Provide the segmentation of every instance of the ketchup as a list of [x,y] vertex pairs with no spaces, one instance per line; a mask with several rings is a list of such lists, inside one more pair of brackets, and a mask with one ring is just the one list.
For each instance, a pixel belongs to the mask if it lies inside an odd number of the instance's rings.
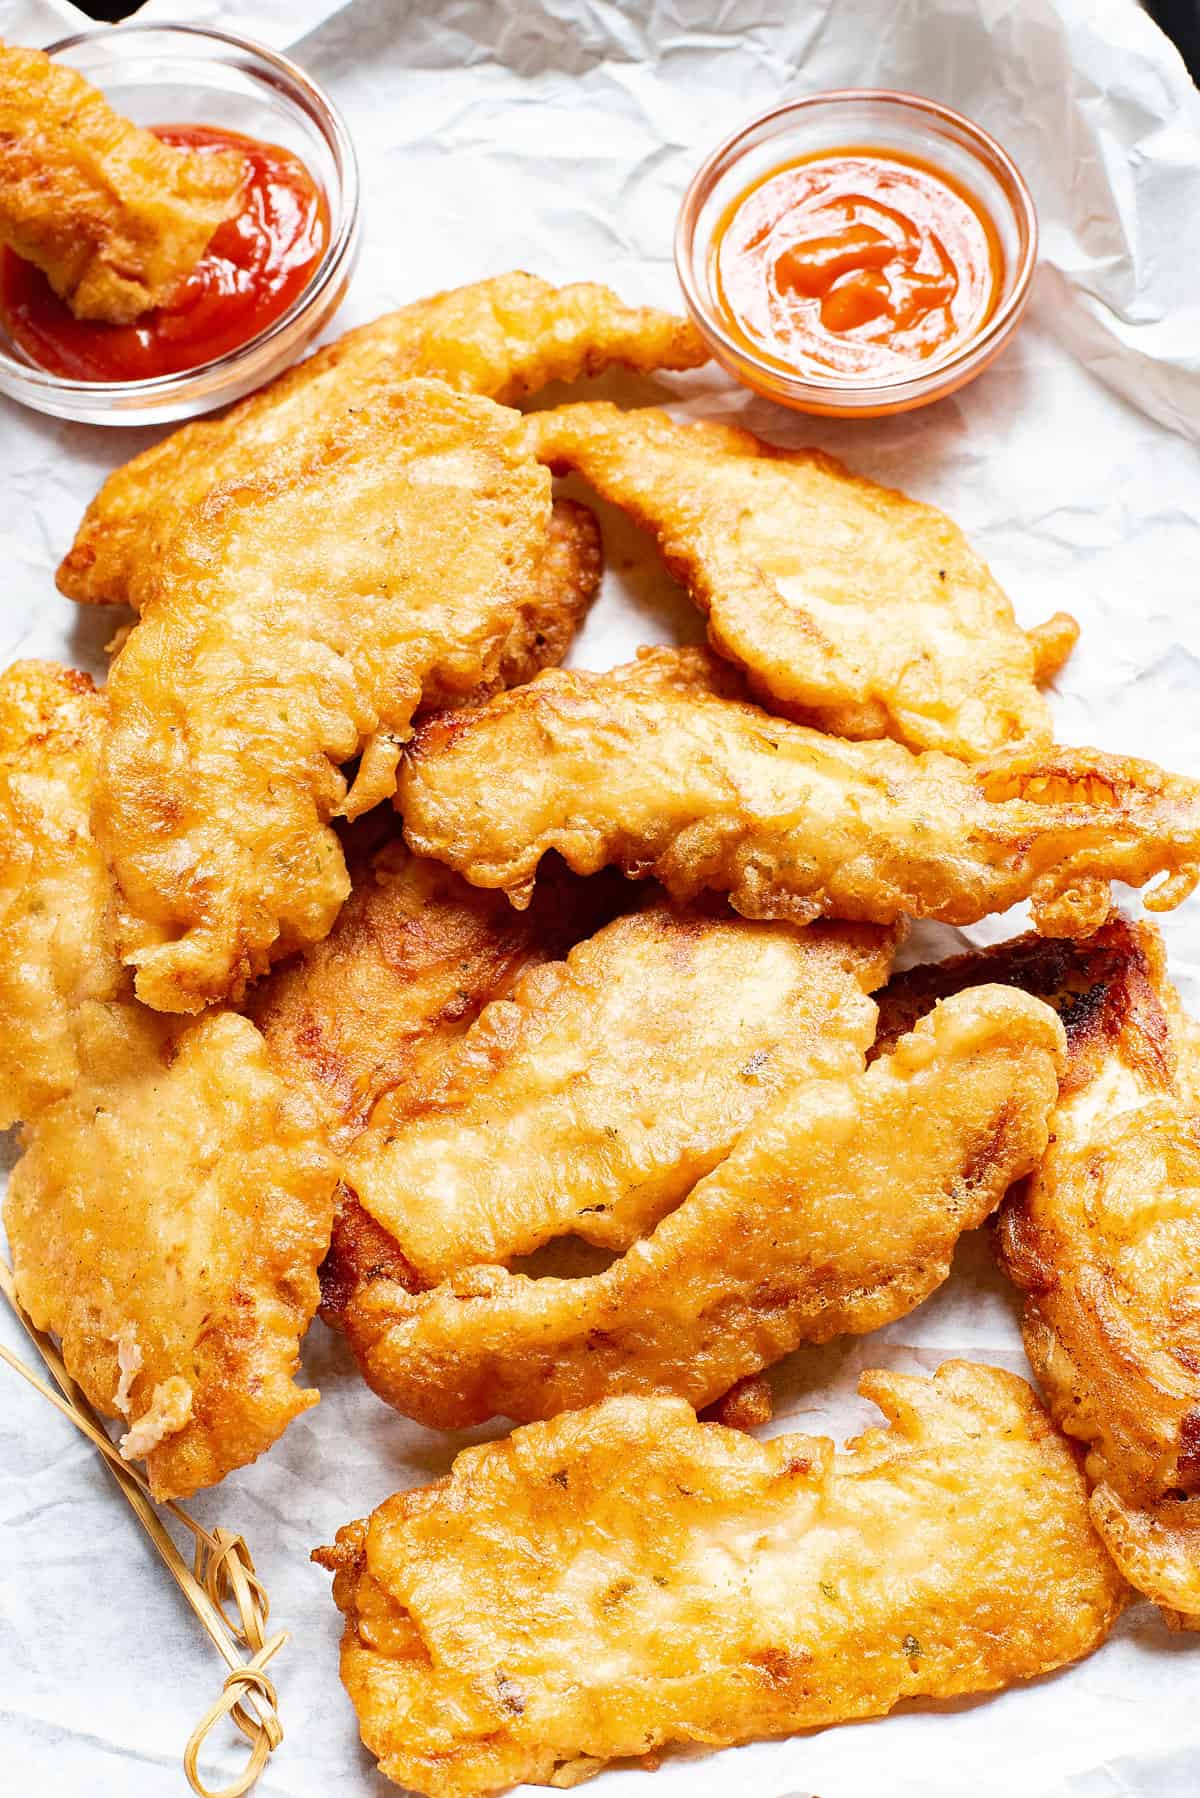
[[328,203],[300,159],[287,150],[230,131],[198,125],[154,127],[155,134],[166,143],[199,151],[237,150],[248,166],[238,211],[219,225],[198,265],[181,282],[168,301],[125,326],[75,318],[40,270],[5,247],[0,258],[0,315],[16,343],[41,367],[67,378],[101,381],[139,380],[192,369],[241,347],[282,315],[303,290],[323,254],[329,235]]
[[1003,254],[994,225],[978,201],[952,177],[914,156],[892,150],[855,147],[804,156],[758,180],[728,207],[717,228],[714,252],[716,297],[728,330],[757,353],[793,371],[856,381],[892,377],[947,354],[980,331],[994,311],[1003,282]]

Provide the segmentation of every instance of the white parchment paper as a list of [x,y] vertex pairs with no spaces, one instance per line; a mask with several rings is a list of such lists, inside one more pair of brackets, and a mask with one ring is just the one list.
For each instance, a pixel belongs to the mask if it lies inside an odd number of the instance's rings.
[[[1065,606],[1084,628],[1054,705],[1061,735],[1200,773],[1200,470],[1200,101],[1173,49],[1129,0],[430,0],[180,5],[151,0],[143,16],[217,23],[291,49],[343,106],[365,170],[365,255],[338,327],[438,288],[521,265],[553,279],[602,278],[631,299],[678,304],[668,245],[682,187],[711,143],[756,109],[822,87],[875,84],[911,88],[969,112],[1004,140],[1030,178],[1042,216],[1044,259],[1028,321],[1005,355],[970,389],[928,411],[851,427],[799,419],[738,391],[711,369],[663,387],[607,381],[602,390],[637,402],[666,396],[694,415],[735,416],[777,441],[821,443],[873,475],[946,507],[988,558],[1027,624]],[[0,1368],[0,1794],[37,1798],[152,1798],[184,1792],[181,1745],[220,1684],[218,1663],[88,1445]],[[1003,1695],[715,1755],[671,1755],[657,1772],[610,1772],[592,1786],[597,1798],[882,1798],[1010,1798],[1189,1798],[1200,1791],[1200,1637],[1174,1637],[1141,1605],[1085,1665]],[[387,1788],[363,1753],[335,1672],[339,1620],[308,1550],[398,1487],[438,1476],[465,1440],[426,1433],[391,1414],[358,1383],[342,1344],[316,1324],[305,1347],[306,1375],[325,1395],[268,1457],[195,1505],[202,1518],[244,1531],[292,1643],[277,1665],[286,1740],[259,1787],[264,1798],[380,1798]],[[55,593],[51,573],[100,477],[150,434],[63,426],[0,401],[0,663],[40,653],[101,670],[109,619],[79,614]],[[780,1428],[847,1430],[868,1418],[853,1383],[865,1365],[930,1367],[957,1353],[1024,1369],[1013,1298],[974,1239],[963,1242],[951,1282],[911,1317],[874,1336],[794,1358],[775,1372]],[[574,660],[603,667],[645,641],[699,636],[699,622],[627,524],[603,506],[611,572]],[[0,0],[0,36],[41,44],[85,21],[61,0]],[[1174,973],[1194,1007],[1200,1002],[1200,899],[1165,921]],[[233,1747],[209,1762],[213,1784],[241,1763]],[[994,920],[971,935],[990,941],[1020,924]]]

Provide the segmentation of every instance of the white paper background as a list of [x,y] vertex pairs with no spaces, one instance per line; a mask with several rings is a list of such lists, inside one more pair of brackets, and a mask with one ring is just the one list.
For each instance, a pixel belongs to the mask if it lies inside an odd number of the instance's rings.
[[[1014,345],[976,385],[931,411],[848,427],[796,420],[705,371],[675,386],[694,413],[737,416],[779,441],[824,443],[864,470],[945,506],[989,559],[1026,623],[1066,606],[1084,628],[1055,705],[1060,734],[1200,773],[1200,625],[1197,620],[1200,399],[1200,101],[1174,51],[1128,0],[636,0],[472,0],[183,6],[152,0],[145,16],[209,21],[291,47],[345,109],[365,167],[367,245],[340,326],[439,287],[522,265],[553,279],[607,279],[629,298],[677,304],[668,244],[684,182],[712,142],[754,110],[823,86],[907,86],[962,108],[998,134],[1025,169],[1042,213],[1044,258],[1030,315]],[[87,1444],[0,1368],[0,1794],[146,1798],[183,1792],[181,1745],[219,1685],[218,1663]],[[951,1798],[1053,1793],[1054,1798],[1180,1798],[1200,1791],[1200,1638],[1171,1637],[1144,1605],[1086,1665],[1002,1696],[717,1755],[669,1756],[658,1773],[609,1773],[591,1788],[598,1798],[801,1798]],[[338,1619],[307,1550],[400,1485],[438,1476],[463,1440],[426,1434],[392,1415],[357,1383],[342,1345],[317,1324],[306,1345],[306,1371],[326,1396],[268,1457],[195,1506],[201,1516],[245,1532],[292,1644],[277,1666],[287,1738],[259,1787],[265,1798],[379,1797],[387,1788],[363,1754],[335,1672]],[[149,437],[61,425],[0,403],[0,666],[21,655],[49,654],[98,668],[107,621],[77,614],[53,589],[52,571],[101,475]],[[786,1426],[843,1430],[867,1416],[852,1387],[859,1368],[880,1363],[927,1366],[960,1352],[1023,1369],[1012,1296],[993,1272],[983,1240],[965,1241],[950,1284],[914,1315],[878,1335],[786,1363],[775,1379]],[[600,666],[699,624],[628,527],[602,507],[612,571],[575,660]],[[84,21],[62,2],[0,0],[0,34],[40,44]],[[1175,974],[1194,1005],[1200,1001],[1200,899],[1165,922]],[[235,1750],[209,1763],[213,1780],[241,1764]],[[644,401],[653,391],[608,383],[603,390]]]

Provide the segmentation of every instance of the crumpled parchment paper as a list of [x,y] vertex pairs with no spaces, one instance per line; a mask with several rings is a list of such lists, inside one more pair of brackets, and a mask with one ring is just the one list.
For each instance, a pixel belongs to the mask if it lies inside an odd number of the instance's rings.
[[[1043,258],[1030,315],[1013,345],[981,380],[933,410],[845,426],[788,415],[706,369],[666,390],[686,413],[737,417],[779,442],[824,444],[866,472],[944,506],[967,530],[1029,623],[1065,606],[1084,628],[1055,702],[1060,735],[1200,772],[1200,464],[1200,101],[1175,52],[1131,0],[416,0],[261,0],[246,6],[150,0],[141,17],[217,24],[289,49],[337,97],[357,140],[365,177],[365,254],[338,328],[441,287],[521,265],[556,280],[606,279],[630,299],[677,304],[669,241],[680,192],[707,148],[753,111],[821,87],[887,84],[926,93],[976,116],[1009,146],[1031,183],[1042,215]],[[181,1747],[223,1671],[87,1443],[0,1368],[0,1793],[35,1798],[153,1798],[184,1792]],[[609,1772],[592,1786],[596,1798],[882,1798],[1041,1798],[1188,1798],[1200,1790],[1200,1638],[1173,1637],[1143,1605],[1084,1666],[1006,1694],[715,1755],[671,1754],[657,1772]],[[439,1476],[459,1445],[498,1431],[439,1437],[396,1418],[357,1382],[342,1343],[316,1324],[305,1347],[306,1374],[325,1396],[265,1459],[195,1505],[201,1517],[245,1532],[291,1644],[276,1665],[286,1739],[258,1788],[264,1798],[350,1798],[389,1790],[363,1752],[335,1671],[339,1620],[308,1550],[398,1487]],[[100,477],[151,434],[67,426],[0,402],[0,663],[40,653],[101,670],[110,618],[77,613],[53,588],[52,571]],[[866,1365],[932,1366],[956,1354],[1024,1368],[1013,1301],[978,1239],[964,1241],[951,1282],[919,1311],[877,1335],[794,1357],[774,1374],[782,1428],[848,1430],[869,1420],[853,1382]],[[699,636],[699,622],[628,525],[603,506],[611,574],[574,659],[603,667],[644,641]],[[63,0],[0,0],[0,35],[36,45],[88,22]],[[1164,921],[1175,974],[1193,1006],[1200,1004],[1200,900]],[[213,1784],[242,1764],[233,1742],[206,1763]],[[602,390],[643,403],[664,390],[607,381]],[[992,941],[1021,926],[1011,918],[965,934]],[[918,948],[940,952],[954,933],[921,932]],[[20,1346],[12,1320],[0,1315],[0,1335]]]

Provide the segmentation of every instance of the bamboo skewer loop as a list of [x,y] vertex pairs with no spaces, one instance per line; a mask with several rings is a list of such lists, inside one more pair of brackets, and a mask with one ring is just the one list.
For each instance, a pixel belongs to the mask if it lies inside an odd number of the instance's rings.
[[[216,1527],[208,1541],[198,1535],[193,1569],[196,1578],[203,1586],[235,1635],[252,1651],[262,1650],[270,1608],[268,1595],[255,1570],[253,1561],[243,1537]],[[237,1608],[238,1623],[234,1623],[225,1608],[230,1599]]]
[[[183,1760],[185,1774],[197,1798],[243,1798],[254,1786],[270,1755],[283,1739],[283,1731],[278,1719],[276,1689],[263,1669],[287,1640],[286,1632],[280,1632],[258,1650],[249,1662],[233,1670],[226,1678],[221,1694],[198,1724],[187,1744]],[[240,1776],[227,1786],[214,1790],[203,1783],[198,1767],[198,1755],[212,1727],[227,1714],[252,1744],[250,1757]],[[247,1715],[241,1699],[252,1692],[264,1702],[262,1722]]]

